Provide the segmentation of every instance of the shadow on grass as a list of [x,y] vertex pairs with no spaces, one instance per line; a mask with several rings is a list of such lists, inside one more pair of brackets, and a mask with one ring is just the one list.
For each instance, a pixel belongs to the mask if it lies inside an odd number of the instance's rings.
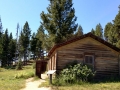
[[16,66],[7,66],[5,67],[2,68],[9,69],[16,69]]
[[91,81],[89,82],[93,84],[100,83],[107,83],[120,82],[120,76],[113,76],[109,77],[103,77],[99,79],[94,79]]
[[67,83],[58,79],[59,80],[55,79],[53,81],[52,86],[66,86],[79,85],[85,85],[89,84],[87,85],[92,84],[106,83],[113,83],[120,82],[120,77],[115,76],[117,77],[114,76],[112,77],[104,77],[101,79],[102,78],[98,79],[94,79],[90,81],[76,81],[73,83]]

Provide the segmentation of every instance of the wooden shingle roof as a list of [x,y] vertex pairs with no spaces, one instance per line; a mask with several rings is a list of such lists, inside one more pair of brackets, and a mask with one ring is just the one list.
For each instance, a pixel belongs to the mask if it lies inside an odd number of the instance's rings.
[[114,50],[118,52],[120,51],[120,49],[106,41],[99,37],[98,37],[91,33],[86,33],[88,34],[85,34],[81,36],[75,38],[62,43],[57,44],[51,48],[51,49],[48,54],[49,57],[54,51],[56,49],[60,47],[74,42],[82,39],[88,37],[90,37],[105,45]]

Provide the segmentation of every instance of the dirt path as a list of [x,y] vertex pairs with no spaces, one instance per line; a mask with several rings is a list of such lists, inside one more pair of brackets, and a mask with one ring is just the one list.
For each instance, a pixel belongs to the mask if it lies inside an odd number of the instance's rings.
[[36,81],[32,81],[33,79],[34,78],[30,78],[26,80],[26,87],[23,89],[20,90],[52,90],[49,88],[44,87],[38,88],[38,86],[43,82],[45,82],[45,80],[43,79],[47,78],[47,75],[43,74],[41,75],[42,79]]

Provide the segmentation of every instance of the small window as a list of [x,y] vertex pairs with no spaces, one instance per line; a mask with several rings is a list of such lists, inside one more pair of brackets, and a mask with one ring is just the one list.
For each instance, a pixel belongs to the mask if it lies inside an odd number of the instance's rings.
[[93,64],[94,57],[91,55],[85,55],[85,63],[89,64]]

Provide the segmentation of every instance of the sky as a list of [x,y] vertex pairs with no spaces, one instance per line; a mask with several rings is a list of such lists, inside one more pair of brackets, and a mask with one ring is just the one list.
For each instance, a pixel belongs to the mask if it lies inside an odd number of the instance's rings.
[[[28,21],[29,25],[31,29],[32,33],[37,31],[40,25],[41,20],[40,15],[40,14],[43,10],[46,14],[47,12],[47,8],[49,4],[49,1],[47,0],[0,0],[0,15],[3,27],[3,30],[7,30],[5,29],[8,28],[9,33],[12,32],[14,38],[16,38],[16,31],[17,23],[19,23],[20,28],[24,28],[23,27],[26,21]],[[100,23],[101,24],[103,29],[105,28],[105,26],[108,22],[112,22],[112,19],[113,21],[116,15],[117,15],[119,10],[118,6],[120,5],[120,0],[73,0],[73,6],[75,9],[75,15],[77,18],[76,24],[77,22],[79,26],[80,25],[81,25],[83,29],[83,32],[86,33],[90,32],[92,28],[95,29],[96,25]]]

